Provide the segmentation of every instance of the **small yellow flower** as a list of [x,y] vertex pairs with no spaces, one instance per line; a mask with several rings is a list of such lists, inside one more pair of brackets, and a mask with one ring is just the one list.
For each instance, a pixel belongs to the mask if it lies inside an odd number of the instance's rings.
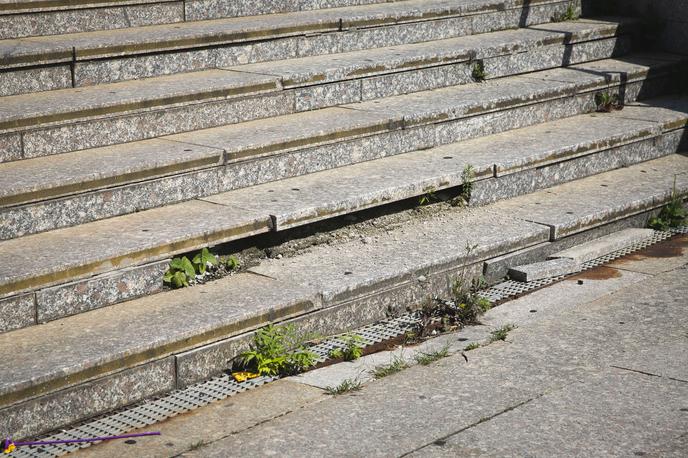
[[9,454],[16,450],[16,448],[15,444],[10,442],[10,444],[3,450],[4,454]]
[[233,378],[238,382],[243,382],[249,379],[251,379],[259,377],[259,374],[245,371],[240,371],[242,372],[236,372],[232,373]]

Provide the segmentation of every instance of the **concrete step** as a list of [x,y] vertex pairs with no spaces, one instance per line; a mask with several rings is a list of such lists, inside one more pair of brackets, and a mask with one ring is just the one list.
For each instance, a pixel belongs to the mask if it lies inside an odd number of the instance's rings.
[[[596,110],[594,98],[597,91],[619,91],[618,74],[626,74],[623,90],[629,103],[642,92],[645,96],[667,89],[672,83],[669,70],[676,67],[676,60],[661,61],[635,58],[620,60],[607,60],[486,82],[387,98],[375,101],[242,123],[128,144],[0,164],[0,239],[9,239],[57,228],[76,225],[173,203],[396,154],[428,148]],[[523,184],[503,186],[490,184],[476,189],[475,204],[499,199],[501,191],[512,197],[514,188],[530,189],[525,181],[535,183],[526,173],[510,177]],[[666,111],[682,121],[683,98],[667,106]],[[562,171],[546,180],[539,178],[538,183],[557,181]],[[499,170],[499,175],[519,171],[514,165],[512,170]],[[527,159],[526,163],[545,159]]]
[[[629,106],[615,114],[583,115],[429,149],[402,154],[227,192],[188,202],[2,242],[0,248],[9,257],[26,261],[0,268],[3,320],[0,331],[27,326],[102,307],[138,296],[159,292],[166,259],[174,254],[270,231],[280,231],[376,206],[462,185],[464,167],[471,165],[474,170],[473,197],[481,203],[507,198],[668,155],[687,147],[688,98],[657,99],[652,105]],[[677,156],[674,170],[685,171],[685,163]],[[662,169],[651,176],[656,180],[663,173],[670,177],[672,170]],[[652,201],[643,203],[641,210],[646,211],[657,206]]]
[[218,0],[141,0],[107,1],[90,0],[80,1],[52,0],[0,2],[0,39],[7,39],[86,32],[211,19],[292,12],[325,8],[343,7],[388,2],[393,0],[335,0],[324,3],[319,0],[242,0],[229,2]]
[[[637,21],[583,21],[566,23],[554,31],[531,29],[498,32],[433,42],[352,52],[329,56],[287,60],[265,64],[233,67],[226,70],[219,69],[75,89],[68,89],[3,97],[0,112],[0,136],[9,146],[0,157],[6,160],[28,158],[129,141],[190,130],[383,97],[392,95],[472,82],[473,61],[479,59],[492,78],[606,58],[629,52],[631,39],[626,33],[637,27]],[[13,150],[12,143],[23,150]]]
[[0,95],[6,95],[92,85],[228,66],[423,42],[545,23],[568,7],[568,1],[539,1],[525,6],[512,0],[467,0],[449,3],[445,0],[412,0],[400,2],[332,9],[177,24],[14,40],[0,40],[0,84]]
[[[634,166],[608,172],[482,208],[450,211],[407,223],[364,244],[358,241],[316,246],[295,257],[267,261],[249,271],[201,286],[135,300],[119,305],[0,335],[0,347],[10,368],[0,382],[0,433],[18,438],[32,435],[200,380],[227,368],[229,360],[244,348],[252,330],[266,323],[290,320],[305,329],[327,333],[340,332],[383,317],[389,311],[416,305],[432,294],[446,294],[448,280],[464,270],[469,277],[482,273],[486,260],[551,241],[566,243],[565,233],[586,234],[586,229],[656,208],[665,202],[676,171],[678,192],[688,195],[688,157],[672,155]],[[563,221],[572,231],[551,231]],[[465,251],[466,245],[476,245],[468,256]]]

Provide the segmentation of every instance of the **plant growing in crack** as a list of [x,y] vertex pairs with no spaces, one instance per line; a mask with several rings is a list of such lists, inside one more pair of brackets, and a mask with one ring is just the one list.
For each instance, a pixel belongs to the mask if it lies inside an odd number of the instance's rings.
[[480,59],[473,62],[471,69],[471,75],[472,79],[476,82],[483,82],[487,79],[487,74],[485,68],[483,59]]
[[347,334],[339,338],[345,346],[342,348],[335,348],[330,351],[329,356],[334,359],[342,358],[346,361],[350,361],[355,360],[361,357],[363,353],[364,341],[362,337],[356,334]]
[[688,220],[688,213],[684,207],[683,200],[681,196],[677,193],[676,184],[676,177],[675,175],[670,199],[667,204],[663,207],[658,215],[650,219],[648,224],[650,228],[657,230],[664,231],[684,225]]
[[596,93],[595,98],[595,102],[597,106],[597,112],[610,112],[614,110],[623,110],[623,105],[621,102],[618,94],[613,94],[608,91],[604,91]]
[[336,386],[328,386],[324,389],[328,395],[336,396],[351,392],[353,392],[361,390],[362,386],[361,382],[358,380],[350,379],[346,379]]
[[233,255],[229,255],[224,261],[225,266],[231,271],[238,270],[240,267],[240,263],[237,257]]
[[196,272],[194,265],[186,256],[181,257],[175,257],[170,262],[168,268],[163,277],[163,282],[176,289],[189,286],[191,281],[195,278]]
[[452,331],[469,324],[476,324],[480,315],[490,309],[492,305],[490,301],[480,295],[479,291],[485,287],[485,282],[483,278],[469,279],[468,274],[469,262],[477,246],[467,243],[465,249],[466,253],[464,265],[459,274],[448,286],[450,297],[447,301],[436,297],[427,299],[418,312],[419,320],[412,332],[419,340],[435,334]]
[[375,379],[380,379],[401,371],[409,367],[408,365],[401,355],[394,355],[391,359],[390,363],[381,365],[375,367],[371,372]]
[[468,206],[471,196],[473,188],[473,182],[475,178],[475,170],[473,166],[468,163],[463,169],[461,177],[462,181],[461,190],[460,194],[456,197],[450,202],[452,206],[459,206],[463,207]]
[[419,198],[419,206],[423,206],[438,202],[441,199],[435,194],[436,190],[435,186],[430,186],[424,190],[424,195]]
[[271,324],[256,331],[253,344],[249,350],[241,354],[238,359],[244,369],[264,376],[281,376],[292,375],[302,372],[315,364],[317,355],[306,347],[307,336],[300,335],[292,325],[282,326],[275,326]]
[[561,13],[553,15],[551,19],[553,23],[554,22],[562,22],[571,21],[579,19],[579,14],[578,14],[574,4],[570,1],[565,11]]
[[464,349],[464,351],[470,351],[475,349],[480,348],[481,345],[479,343],[475,342],[468,344]]
[[491,332],[490,338],[490,342],[505,341],[510,331],[516,329],[516,325],[512,324],[509,324],[502,326]]
[[414,356],[415,361],[419,364],[425,366],[444,358],[449,356],[449,347],[450,346],[446,345],[441,348],[437,350],[430,352],[420,352]]

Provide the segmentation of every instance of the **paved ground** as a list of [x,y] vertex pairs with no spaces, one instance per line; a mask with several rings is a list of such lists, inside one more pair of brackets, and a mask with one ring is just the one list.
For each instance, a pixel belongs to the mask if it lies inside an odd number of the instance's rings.
[[[139,441],[135,444],[111,443],[81,451],[83,456],[172,456],[207,457],[242,456],[547,456],[688,456],[688,240],[684,237],[602,268],[587,272],[499,307],[486,314],[483,326],[473,327],[425,345],[437,347],[446,344],[456,353],[429,366],[415,366],[391,376],[365,384],[361,391],[335,397],[325,395],[319,387],[336,384],[347,378],[370,381],[369,369],[388,360],[388,352],[316,371],[301,377],[283,380],[158,425],[164,436]],[[486,338],[490,330],[509,322],[518,325],[505,340],[464,353],[459,350],[469,342]],[[414,348],[397,351],[412,361]]]

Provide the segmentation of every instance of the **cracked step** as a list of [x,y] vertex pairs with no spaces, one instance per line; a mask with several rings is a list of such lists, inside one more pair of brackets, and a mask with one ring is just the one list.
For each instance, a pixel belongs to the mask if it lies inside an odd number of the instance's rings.
[[[554,70],[434,91],[382,99],[380,103],[351,105],[347,109],[331,108],[175,135],[155,140],[0,164],[0,183],[6,183],[0,195],[0,237],[4,239],[124,214],[175,202],[202,197],[244,187],[382,157],[436,146],[589,111],[593,106],[594,88],[613,88],[614,82],[606,83],[604,69],[627,72],[628,99],[633,99],[632,86],[640,84],[644,74],[659,73],[675,65],[669,61],[649,61],[635,58],[629,61],[601,61],[560,71]],[[666,108],[676,123],[685,121],[679,102],[675,102],[677,109]],[[572,110],[563,111],[554,107],[573,97],[581,97]],[[530,117],[517,116],[507,120],[504,114],[530,110]],[[658,134],[657,128],[648,127],[650,131],[641,131],[637,139]],[[528,158],[525,164],[546,164],[548,159]],[[398,105],[406,108],[409,113],[394,113]],[[422,118],[422,122],[408,121],[411,115]],[[608,128],[619,129],[612,121],[606,121]],[[506,166],[496,161],[500,175]],[[446,120],[449,116],[451,123],[427,124]],[[578,87],[592,92],[578,93]],[[523,153],[517,146],[509,149]],[[206,160],[205,168],[198,164]]]
[[[626,208],[628,216],[639,210],[638,202],[653,202],[645,210],[661,204],[673,179],[667,171],[686,170],[678,179],[679,193],[688,194],[688,157],[672,155],[652,161],[579,180],[572,185],[560,185],[543,194],[548,198],[547,215],[533,206],[533,196],[520,197],[484,208],[442,213],[404,225],[367,243],[356,240],[334,246],[318,245],[292,258],[268,260],[244,273],[232,276],[205,285],[144,298],[54,322],[0,335],[0,348],[6,356],[6,363],[14,368],[0,383],[0,432],[28,436],[117,407],[206,378],[227,368],[228,361],[242,349],[252,330],[270,321],[293,320],[300,325],[326,333],[339,332],[383,317],[390,303],[401,309],[418,303],[431,294],[444,294],[448,279],[468,265],[471,276],[481,274],[483,261],[549,241],[551,223],[559,218],[578,220],[580,230],[588,228],[603,206],[612,201],[614,209]],[[566,215],[571,202],[586,202],[575,216]],[[614,193],[599,194],[599,183],[615,183]],[[466,244],[477,245],[468,257],[465,252]],[[125,383],[137,389],[119,390]],[[508,208],[518,212],[505,213],[504,204]]]
[[[35,310],[17,307],[6,315],[5,330],[13,328],[12,322],[30,325],[35,315],[40,322],[87,310],[91,307],[100,307],[135,296],[140,289],[135,282],[129,297],[126,289],[106,302],[89,297],[110,283],[112,277],[85,279],[66,286],[47,286],[142,264],[137,280],[150,277],[150,285],[160,278],[162,266],[149,268],[147,264],[174,254],[263,232],[282,230],[463,184],[463,169],[470,165],[474,170],[474,194],[480,193],[480,185],[491,191],[504,180],[523,175],[531,187],[512,187],[501,199],[575,179],[667,155],[688,144],[686,130],[675,127],[688,119],[687,99],[658,99],[656,108],[639,103],[615,114],[583,115],[420,151],[392,156],[209,196],[203,199],[2,242],[0,247],[9,257],[27,260],[19,265],[7,265],[0,286],[8,307],[25,297],[19,291],[37,289]],[[646,211],[661,205],[660,200],[645,202],[639,211]],[[656,175],[669,172],[664,168],[650,174],[657,183],[667,181]],[[549,178],[550,183],[531,179],[531,171]],[[558,167],[563,164],[576,172],[561,176]],[[678,160],[672,167],[680,171],[686,164]],[[609,220],[605,214],[589,227]],[[645,180],[638,179],[638,186],[644,186]],[[619,215],[628,216],[623,207]],[[76,289],[87,293],[66,292]],[[670,108],[661,108],[663,100]],[[122,278],[125,285],[133,280]],[[101,247],[92,250],[83,247]]]

